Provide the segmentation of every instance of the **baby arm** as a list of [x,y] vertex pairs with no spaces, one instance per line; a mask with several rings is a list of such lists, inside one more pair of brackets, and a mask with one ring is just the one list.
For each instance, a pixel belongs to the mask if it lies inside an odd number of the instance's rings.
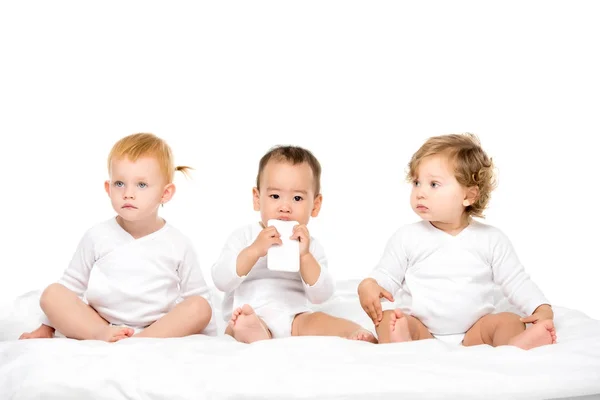
[[245,243],[248,243],[242,232],[236,232],[230,236],[218,260],[212,267],[212,278],[217,288],[224,292],[230,292],[236,289],[242,282],[257,262],[259,258],[265,256],[269,248],[274,244],[282,244],[280,236],[275,227],[265,227],[259,234],[252,244],[246,247]]
[[505,296],[507,296],[510,302],[519,308],[527,317],[523,319],[523,322],[535,322],[547,319],[553,319],[553,313],[550,304],[536,284],[532,281],[520,262],[509,239],[499,231],[493,248],[492,261],[493,278],[495,282],[500,285]]
[[212,318],[212,311],[210,295],[210,290],[204,279],[202,271],[198,262],[197,256],[192,244],[188,242],[185,247],[183,257],[177,268],[179,280],[180,295],[183,299],[163,316],[135,336],[140,337],[154,337],[158,338],[179,337],[202,333],[209,324]]
[[371,273],[369,277],[365,279],[359,284],[358,291],[361,306],[377,327],[382,320],[383,316],[381,302],[381,298],[385,298],[390,301],[394,301],[393,294],[399,290],[404,277],[408,261],[402,243],[401,231],[398,231],[389,239],[383,255],[378,264]]
[[[300,273],[306,295],[309,301],[314,304],[319,304],[328,300],[333,294],[335,290],[335,285],[334,280],[327,268],[327,259],[323,248],[317,240],[310,241],[307,229],[302,235],[303,239],[300,239],[301,250],[300,267]],[[308,250],[304,249],[306,253],[302,254],[303,241]]]

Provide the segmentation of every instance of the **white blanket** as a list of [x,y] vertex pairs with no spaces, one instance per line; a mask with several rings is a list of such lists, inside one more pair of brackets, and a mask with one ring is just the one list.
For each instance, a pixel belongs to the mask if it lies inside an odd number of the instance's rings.
[[[332,337],[298,337],[258,342],[251,345],[241,344],[226,336],[210,337],[199,335],[176,339],[127,339],[114,344],[66,339],[14,341],[24,328],[30,329],[36,321],[30,310],[36,307],[39,293],[33,292],[0,309],[0,376],[0,399],[203,399],[374,399],[378,398],[445,399],[451,398],[470,399],[539,399],[600,395],[600,323],[575,310],[555,307],[555,320],[559,344],[526,351],[507,346],[496,348],[488,346],[462,347],[431,340],[397,344],[377,345]],[[345,282],[336,297],[321,307],[325,311],[354,320],[368,327],[368,319],[361,310],[355,295],[356,282]],[[27,323],[16,317],[31,313]]]

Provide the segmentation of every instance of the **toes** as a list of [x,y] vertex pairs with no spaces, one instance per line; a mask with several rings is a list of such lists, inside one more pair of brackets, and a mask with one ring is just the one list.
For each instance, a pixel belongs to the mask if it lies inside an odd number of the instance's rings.
[[241,313],[243,313],[247,315],[254,313],[254,311],[252,307],[248,304],[246,304],[240,309],[241,311]]
[[108,341],[111,342],[116,342],[130,337],[130,336],[122,334],[118,334],[114,336]]

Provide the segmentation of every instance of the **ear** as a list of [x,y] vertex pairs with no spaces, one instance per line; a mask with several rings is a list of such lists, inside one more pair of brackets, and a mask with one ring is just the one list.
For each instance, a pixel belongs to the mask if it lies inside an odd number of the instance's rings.
[[104,182],[104,187],[106,192],[110,197],[110,180],[109,182],[108,180]]
[[467,188],[465,192],[465,197],[463,201],[463,206],[466,207],[470,206],[470,205],[474,204],[479,196],[479,190],[477,186],[473,186],[468,188]]
[[315,197],[314,202],[313,208],[311,213],[311,217],[317,217],[320,211],[322,203],[322,195],[320,194]]
[[257,187],[255,187],[252,189],[253,199],[253,205],[254,211],[260,211],[260,193]]
[[161,198],[161,204],[162,204],[166,203],[171,200],[174,195],[176,191],[176,186],[172,183],[168,183],[165,187],[163,191],[163,194]]

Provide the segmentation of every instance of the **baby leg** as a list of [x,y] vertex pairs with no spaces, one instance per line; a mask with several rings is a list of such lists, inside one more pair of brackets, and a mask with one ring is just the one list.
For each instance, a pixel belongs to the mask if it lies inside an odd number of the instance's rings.
[[210,322],[212,315],[212,310],[207,300],[200,296],[191,296],[176,305],[173,309],[139,333],[133,336],[138,337],[153,337],[157,338],[180,337],[201,333]]
[[292,336],[337,336],[354,340],[367,341],[373,343],[377,343],[376,339],[372,333],[352,321],[346,319],[340,318],[321,312],[307,312],[296,315],[292,323]]
[[406,315],[399,309],[389,310],[384,311],[382,320],[376,328],[379,340],[379,343],[391,343],[415,340],[430,339],[434,337],[420,320],[413,316]]
[[513,345],[524,349],[528,349],[546,344],[551,344],[555,339],[555,335],[552,321],[542,321],[526,330],[524,323],[520,321],[520,317],[513,313],[504,312],[497,314],[489,314],[479,319],[467,332],[463,341],[463,345],[468,346],[483,344],[487,344],[492,346]]
[[133,329],[121,327],[111,327],[93,308],[86,304],[74,293],[61,284],[55,283],[46,288],[42,294],[40,301],[40,306],[54,327],[68,338],[81,339],[90,339],[101,340],[109,342],[115,342],[133,335]]
[[226,329],[225,333],[235,338],[237,341],[245,343],[252,343],[256,341],[271,339],[271,334],[268,328],[262,319],[258,316],[250,305],[246,304],[239,308],[235,309]]

